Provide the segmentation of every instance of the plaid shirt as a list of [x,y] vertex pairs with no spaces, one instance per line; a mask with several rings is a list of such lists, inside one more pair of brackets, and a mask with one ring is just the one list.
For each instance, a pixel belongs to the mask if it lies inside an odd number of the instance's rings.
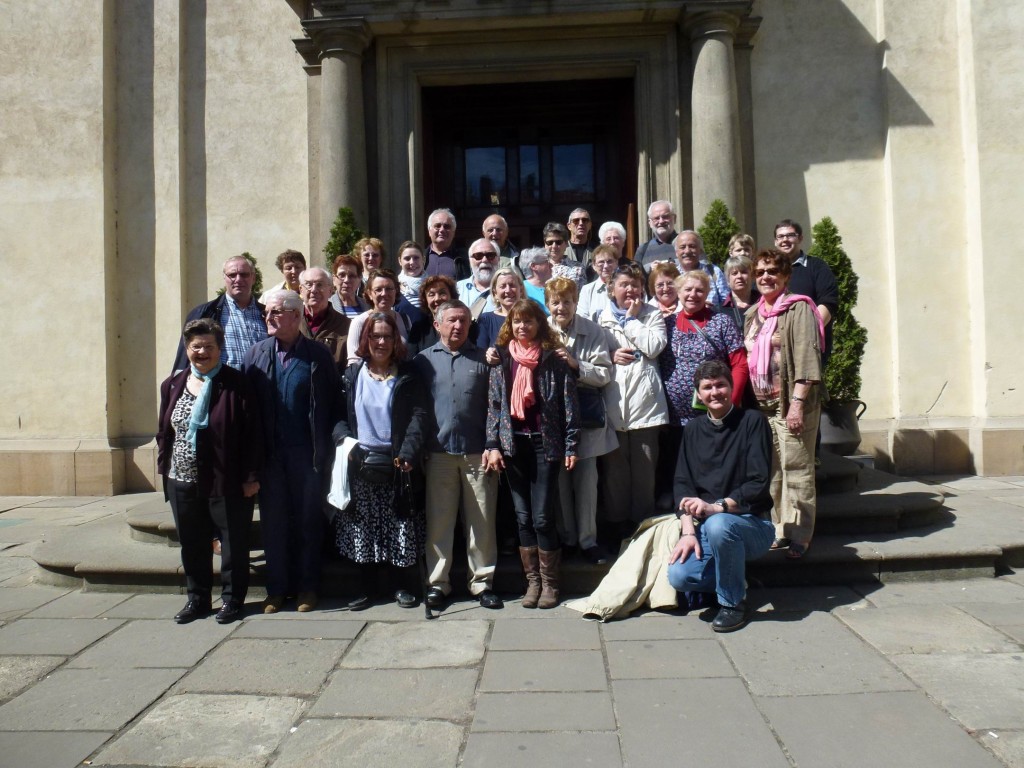
[[222,363],[237,370],[241,369],[243,360],[250,347],[268,337],[265,320],[258,302],[254,296],[247,307],[242,310],[230,296],[225,295],[219,319],[225,335],[225,344],[221,359]]

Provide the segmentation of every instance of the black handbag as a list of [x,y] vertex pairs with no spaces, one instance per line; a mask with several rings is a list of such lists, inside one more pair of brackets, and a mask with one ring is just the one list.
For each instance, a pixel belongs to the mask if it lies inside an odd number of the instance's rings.
[[386,485],[394,482],[396,469],[393,458],[390,453],[366,449],[358,444],[350,453],[350,467],[362,481],[376,485]]
[[581,427],[585,429],[596,428],[603,428],[606,423],[606,407],[602,391],[591,387],[579,386],[577,391],[580,408],[580,417]]
[[393,504],[393,509],[396,517],[400,519],[410,519],[416,516],[422,508],[423,490],[420,483],[415,482],[412,471],[404,471],[398,470],[396,474]]

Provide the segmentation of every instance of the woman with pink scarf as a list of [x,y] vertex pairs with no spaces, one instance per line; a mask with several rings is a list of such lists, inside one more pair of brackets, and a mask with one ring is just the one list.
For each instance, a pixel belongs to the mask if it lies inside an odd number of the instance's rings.
[[561,550],[556,528],[557,485],[560,465],[570,472],[575,466],[580,430],[580,420],[575,378],[557,351],[564,347],[548,323],[543,309],[532,300],[523,299],[512,306],[497,338],[498,366],[491,369],[484,460],[487,471],[506,470],[517,518],[521,559],[527,582],[527,590],[522,602],[524,608],[552,608],[558,605]]
[[761,296],[757,304],[745,313],[744,339],[747,350],[750,382],[760,409],[772,425],[773,445],[771,492],[774,504],[773,519],[777,533],[772,549],[787,549],[787,558],[800,559],[807,553],[813,534],[816,510],[815,471],[815,442],[823,393],[821,386],[821,352],[824,342],[824,327],[814,303],[808,297],[786,292],[793,267],[790,260],[776,248],[759,251],[754,260],[754,277]]

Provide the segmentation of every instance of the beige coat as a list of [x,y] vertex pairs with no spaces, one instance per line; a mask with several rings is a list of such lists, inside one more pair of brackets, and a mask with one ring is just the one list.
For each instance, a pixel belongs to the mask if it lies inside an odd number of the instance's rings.
[[679,607],[677,593],[668,582],[667,573],[670,556],[680,537],[679,521],[673,513],[649,518],[643,521],[597,589],[591,596],[566,603],[567,607],[582,612],[585,618],[596,618],[602,621],[624,618],[645,604],[654,609],[671,609]]
[[[605,332],[595,323],[577,314],[570,327],[564,332],[559,329],[553,318],[549,318],[549,324],[560,336],[580,365],[576,387],[589,387],[601,390],[611,382],[614,367],[611,359]],[[582,429],[577,455],[578,459],[587,459],[607,454],[618,446],[618,439],[608,418],[603,428]]]
[[632,430],[668,424],[668,408],[658,365],[658,357],[668,342],[665,322],[658,310],[644,304],[637,319],[620,326],[609,308],[602,311],[598,323],[607,333],[610,351],[622,348],[634,349],[640,352],[640,358],[632,363],[614,366],[613,381],[604,389],[609,418],[615,430]]

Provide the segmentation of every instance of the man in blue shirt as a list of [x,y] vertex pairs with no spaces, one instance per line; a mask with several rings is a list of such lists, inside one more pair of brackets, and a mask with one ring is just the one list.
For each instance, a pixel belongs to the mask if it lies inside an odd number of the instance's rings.
[[471,276],[457,283],[458,298],[469,307],[474,321],[482,312],[495,310],[493,298],[490,294],[491,282],[498,265],[500,251],[497,243],[487,238],[480,238],[472,243],[469,249],[469,257],[472,272]]
[[483,460],[488,399],[489,369],[483,351],[467,339],[471,321],[469,308],[462,301],[454,300],[441,304],[434,317],[440,341],[417,355],[415,361],[430,389],[435,420],[427,436],[428,457],[426,473],[426,555],[430,586],[426,596],[427,605],[441,608],[452,589],[449,576],[452,562],[454,529],[461,506],[467,553],[468,588],[484,608],[498,609],[504,605],[492,589],[497,553],[495,523],[497,476],[487,473]]

